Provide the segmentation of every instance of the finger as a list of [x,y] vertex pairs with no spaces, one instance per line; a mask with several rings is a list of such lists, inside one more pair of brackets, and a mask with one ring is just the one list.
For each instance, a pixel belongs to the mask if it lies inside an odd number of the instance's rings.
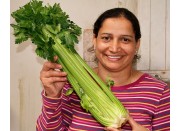
[[68,75],[66,74],[68,73],[59,71],[51,70],[50,71],[46,71],[45,73],[45,71],[41,73],[41,77],[49,78],[50,77],[65,77]]
[[42,81],[42,85],[45,87],[52,87],[52,85],[58,82],[67,82],[67,78],[65,77],[52,77],[50,78],[43,78]]
[[42,69],[44,71],[48,71],[52,69],[61,69],[62,67],[60,64],[48,62],[45,62]]
[[48,78],[44,78],[42,81],[44,86],[45,85],[50,85],[56,82],[67,82],[67,78],[65,77],[52,77]]

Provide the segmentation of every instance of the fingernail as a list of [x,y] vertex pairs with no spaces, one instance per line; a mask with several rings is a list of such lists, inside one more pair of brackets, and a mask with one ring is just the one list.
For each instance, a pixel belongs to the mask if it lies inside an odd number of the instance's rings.
[[67,75],[67,73],[65,72],[62,73],[65,75]]
[[60,65],[58,65],[58,68],[62,69],[62,66]]

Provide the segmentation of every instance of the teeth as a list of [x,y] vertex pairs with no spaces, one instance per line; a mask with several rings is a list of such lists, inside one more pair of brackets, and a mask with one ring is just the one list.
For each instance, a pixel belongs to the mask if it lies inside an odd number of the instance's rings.
[[121,58],[121,56],[108,56],[109,58],[116,59]]

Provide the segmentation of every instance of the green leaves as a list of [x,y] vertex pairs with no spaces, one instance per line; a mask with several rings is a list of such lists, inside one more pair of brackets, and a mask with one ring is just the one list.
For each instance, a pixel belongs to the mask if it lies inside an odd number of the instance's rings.
[[[31,39],[32,43],[36,45],[37,45],[37,47],[36,51],[37,55],[45,59],[52,60],[53,58],[54,52],[51,45],[55,44],[53,40],[56,39],[60,39],[61,43],[71,50],[74,51],[74,44],[78,42],[78,38],[81,34],[81,28],[74,23],[73,21],[69,20],[69,16],[64,12],[62,10],[59,4],[55,3],[52,7],[51,5],[43,6],[43,5],[42,1],[34,0],[32,0],[24,6],[13,12],[12,12],[11,16],[15,19],[16,23],[17,24],[11,24],[14,30],[14,36],[16,37],[15,44],[19,44],[29,39]],[[41,30],[46,30],[46,33],[45,33]]]
[[28,36],[25,29],[20,29],[17,25],[11,24],[11,25],[14,29],[14,34],[16,37],[15,43],[18,44],[22,43],[24,41],[28,40]]
[[106,84],[109,89],[114,85],[114,81],[112,80],[108,77],[107,76],[106,83]]

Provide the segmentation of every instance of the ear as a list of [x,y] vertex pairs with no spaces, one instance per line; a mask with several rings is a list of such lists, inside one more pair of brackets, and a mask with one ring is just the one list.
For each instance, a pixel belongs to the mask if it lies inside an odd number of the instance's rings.
[[138,41],[136,43],[136,47],[135,47],[138,52],[140,45],[140,39],[138,39]]
[[94,35],[93,37],[93,43],[94,49],[96,49],[97,39]]

